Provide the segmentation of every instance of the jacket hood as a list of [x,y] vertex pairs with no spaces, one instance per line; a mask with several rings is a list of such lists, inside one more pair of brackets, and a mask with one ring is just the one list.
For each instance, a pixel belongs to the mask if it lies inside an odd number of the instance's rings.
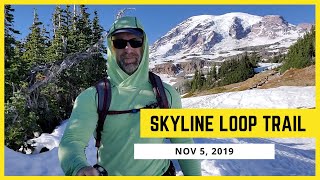
[[[136,17],[130,17],[126,16],[128,17],[123,17],[115,21],[112,25],[109,31],[107,38],[108,47],[107,50],[108,56],[107,63],[108,68],[107,70],[109,78],[110,76],[110,81],[114,83],[115,85],[125,87],[139,87],[143,85],[148,82],[149,60],[149,49],[148,40],[143,28],[141,24]],[[131,75],[129,75],[122,70],[119,66],[116,60],[116,56],[112,50],[111,35],[114,31],[121,29],[125,29],[126,28],[135,28],[140,29],[143,33],[144,44],[142,45],[144,51],[142,57],[140,64],[137,70]]]

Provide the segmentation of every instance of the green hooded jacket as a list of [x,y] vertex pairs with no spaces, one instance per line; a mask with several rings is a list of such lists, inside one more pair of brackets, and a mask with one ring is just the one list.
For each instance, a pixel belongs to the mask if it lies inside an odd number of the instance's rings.
[[[102,133],[101,145],[98,152],[99,156],[98,160],[98,164],[102,166],[108,171],[109,175],[161,175],[165,173],[169,166],[170,160],[134,160],[134,143],[164,143],[164,138],[140,138],[140,113],[129,113],[117,115],[108,115],[106,119]],[[62,169],[66,175],[75,175],[81,168],[91,165],[86,161],[85,149],[91,137],[95,132],[96,125],[98,120],[97,107],[97,94],[94,87],[90,87],[81,93],[76,99],[72,113],[59,146],[58,154]],[[112,97],[109,110],[114,110],[116,111],[141,108],[157,101],[148,77],[149,65],[149,46],[146,34],[144,32],[144,51],[141,62],[137,70],[130,76],[123,71],[118,65],[114,54],[111,49],[111,37],[108,36],[108,58],[107,62],[108,68],[108,74],[110,78]],[[108,34],[110,34],[118,29],[125,28],[139,28],[144,29],[135,17],[123,17],[114,22]],[[184,175],[201,175],[200,164],[199,160],[178,160]],[[167,97],[171,108],[181,108],[181,102],[180,95],[169,85],[164,83]],[[193,143],[193,139],[187,138],[170,138],[171,143]]]

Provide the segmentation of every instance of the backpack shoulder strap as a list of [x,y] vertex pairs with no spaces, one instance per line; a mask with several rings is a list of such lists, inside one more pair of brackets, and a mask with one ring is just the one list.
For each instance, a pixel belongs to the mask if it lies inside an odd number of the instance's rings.
[[165,91],[165,89],[162,82],[160,77],[152,72],[150,70],[149,73],[149,78],[153,88],[154,93],[156,96],[157,101],[160,108],[169,108],[169,105]]
[[[94,145],[98,148],[100,147],[101,135],[102,130],[103,132],[103,126],[110,106],[111,100],[111,85],[109,79],[105,78],[101,80],[95,85],[95,86],[98,96],[98,105],[97,109],[98,115],[98,121],[96,129],[96,145]],[[153,89],[154,93],[156,96],[157,101],[160,108],[169,108],[169,104],[166,96],[164,87],[160,77],[157,75],[151,72],[149,72],[149,78],[151,82]]]
[[111,100],[111,87],[109,79],[105,78],[104,78],[98,82],[95,86],[98,96],[98,105],[97,109],[98,115],[98,121],[96,129],[96,147],[100,147],[101,136],[101,132],[102,132],[105,119],[110,106]]

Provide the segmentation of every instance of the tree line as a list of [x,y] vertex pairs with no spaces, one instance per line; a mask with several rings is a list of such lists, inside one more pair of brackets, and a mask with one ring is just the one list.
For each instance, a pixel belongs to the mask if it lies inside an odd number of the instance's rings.
[[313,26],[310,31],[306,33],[303,37],[298,39],[296,43],[289,47],[289,51],[283,59],[283,64],[281,68],[281,72],[283,72],[291,68],[298,68],[298,69],[302,68],[315,64],[315,27]]
[[107,49],[102,44],[93,50],[92,48],[104,37],[104,30],[100,24],[97,11],[94,11],[93,18],[89,17],[88,9],[85,5],[75,6],[56,6],[51,18],[52,22],[52,29],[48,30],[44,24],[40,20],[36,9],[34,9],[33,16],[33,20],[30,24],[29,33],[23,40],[18,40],[15,36],[21,33],[14,28],[14,8],[10,5],[6,5],[5,8],[5,115],[5,145],[14,150],[18,150],[22,151],[28,147],[27,140],[38,136],[42,133],[51,133],[55,127],[70,116],[73,107],[73,103],[78,94],[85,89],[91,86],[100,79],[106,76],[106,61],[104,57]]
[[257,65],[259,57],[256,52],[249,56],[247,52],[242,56],[238,58],[233,58],[229,60],[222,63],[218,69],[215,63],[212,66],[206,74],[201,71],[197,69],[192,80],[185,85],[190,87],[186,89],[190,89],[190,93],[203,90],[209,89],[226,85],[243,81],[249,78],[254,76],[254,69]]
[[[219,68],[214,64],[206,74],[200,70],[196,70],[192,80],[185,83],[185,89],[189,90],[189,97],[193,92],[198,91],[205,90],[230,84],[244,81],[254,76],[254,68],[257,67],[257,63],[260,61],[260,57],[257,52],[253,52],[250,57],[246,51],[245,54],[239,58],[234,58],[230,60],[223,62]],[[282,64],[279,70],[282,73],[291,68],[303,68],[315,64],[315,27],[313,26],[310,31],[306,32],[303,37],[299,38],[296,43],[290,46],[287,54],[280,54],[276,56],[269,58],[269,62],[276,63],[282,63]]]

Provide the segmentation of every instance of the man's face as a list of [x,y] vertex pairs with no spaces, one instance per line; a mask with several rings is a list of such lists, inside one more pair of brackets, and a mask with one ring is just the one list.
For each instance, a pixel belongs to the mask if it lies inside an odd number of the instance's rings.
[[[142,38],[130,33],[122,32],[124,33],[119,33],[113,36],[112,39],[113,50],[114,50],[117,62],[120,68],[129,75],[133,74],[137,69],[138,68],[142,58],[143,50],[142,46],[143,40]],[[135,47],[138,46],[140,47]]]

